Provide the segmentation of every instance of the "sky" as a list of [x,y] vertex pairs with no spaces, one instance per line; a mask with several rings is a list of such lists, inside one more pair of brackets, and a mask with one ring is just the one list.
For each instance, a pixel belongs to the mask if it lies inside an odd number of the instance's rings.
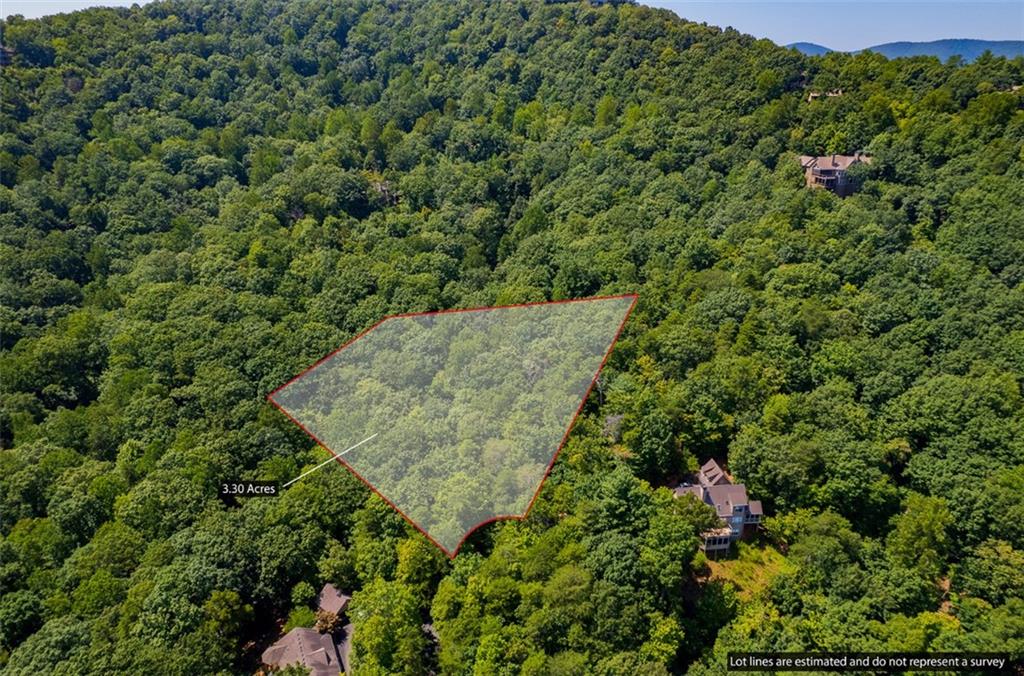
[[755,0],[714,2],[682,0],[648,0],[646,4],[670,9],[683,18],[719,26],[729,26],[757,37],[766,37],[782,45],[800,41],[817,43],[838,50],[855,50],[894,41],[928,41],[947,38],[971,38],[993,40],[1024,40],[1024,0],[969,1],[899,0],[889,2],[850,0],[840,2],[813,0],[782,2],[771,0]]
[[[799,41],[817,43],[837,50],[854,50],[893,41],[926,41],[947,38],[971,38],[995,40],[1024,40],[1024,0],[897,0],[891,1],[837,0],[799,0],[784,2],[773,0],[645,0],[644,4],[670,9],[683,18],[719,26],[729,26],[757,37],[766,37],[781,45]],[[134,0],[0,0],[0,17],[15,14],[33,17],[74,10],[96,5],[130,6]]]

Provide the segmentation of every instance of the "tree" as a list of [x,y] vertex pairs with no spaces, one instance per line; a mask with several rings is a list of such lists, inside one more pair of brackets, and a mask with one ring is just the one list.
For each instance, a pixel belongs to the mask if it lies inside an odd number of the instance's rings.
[[22,590],[9,593],[0,598],[0,644],[9,650],[14,648],[43,625],[42,603],[37,595],[27,590]]
[[609,94],[605,94],[598,102],[595,113],[595,125],[599,127],[606,127],[614,122],[617,110],[617,103],[614,97]]
[[204,619],[203,630],[213,636],[223,643],[222,647],[226,653],[231,654],[237,651],[239,645],[245,638],[244,632],[248,625],[253,619],[253,607],[243,601],[238,593],[233,591],[215,590],[203,605]]
[[421,672],[426,639],[422,631],[417,602],[411,590],[406,585],[377,578],[353,595],[350,612],[354,625],[358,628],[353,637],[353,668],[374,672],[415,674]]
[[80,584],[72,594],[73,606],[76,613],[82,617],[94,617],[100,614],[107,608],[117,605],[124,597],[128,586],[125,580],[114,577],[109,571],[100,569],[91,577]]
[[894,527],[887,540],[887,549],[895,561],[909,568],[916,568],[922,575],[934,580],[944,571],[944,563],[948,546],[948,530],[952,523],[952,518],[946,505],[945,500],[911,493],[904,504],[904,512],[895,519]]
[[683,631],[674,617],[665,617],[655,614],[651,619],[651,627],[650,638],[640,647],[639,654],[642,659],[651,662],[661,664],[667,667],[673,663],[684,637]]
[[674,473],[680,467],[680,455],[671,420],[659,405],[652,392],[644,392],[637,403],[635,413],[631,412],[624,421],[623,443],[633,451],[635,467],[641,476],[652,479]]
[[271,146],[264,146],[255,150],[252,154],[251,165],[249,171],[249,179],[252,184],[257,185],[265,183],[274,176],[281,166],[282,158],[279,152]]
[[976,548],[970,556],[954,569],[953,588],[964,594],[987,600],[994,606],[1002,605],[1010,598],[1024,598],[1024,554],[1005,542],[996,540],[987,540]]

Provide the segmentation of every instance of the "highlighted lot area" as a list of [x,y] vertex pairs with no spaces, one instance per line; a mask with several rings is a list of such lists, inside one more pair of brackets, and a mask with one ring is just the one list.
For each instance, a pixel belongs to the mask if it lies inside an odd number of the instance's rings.
[[385,319],[270,395],[272,402],[448,554],[454,556],[469,533],[481,525],[500,518],[520,518],[526,515],[625,321],[637,297],[627,296],[398,316]]

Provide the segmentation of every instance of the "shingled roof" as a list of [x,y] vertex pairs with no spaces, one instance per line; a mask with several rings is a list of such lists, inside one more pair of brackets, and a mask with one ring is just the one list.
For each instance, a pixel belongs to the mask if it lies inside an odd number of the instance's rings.
[[350,657],[351,653],[354,627],[351,623],[343,627],[343,637],[341,642],[338,647],[339,654],[343,670],[347,674],[351,673],[350,665],[351,661]]
[[871,163],[871,158],[859,152],[852,155],[848,155],[834,154],[822,156],[809,156],[803,155],[799,157],[801,166],[803,169],[812,168],[846,171],[852,165],[860,162]]
[[262,653],[262,663],[283,668],[290,665],[300,665],[310,668],[311,676],[337,676],[342,669],[338,651],[331,634],[321,634],[314,629],[304,628],[295,628]]
[[715,460],[711,459],[702,465],[693,482],[682,483],[674,488],[673,493],[677,498],[689,494],[710,505],[714,506],[719,517],[726,518],[733,516],[734,508],[746,506],[751,516],[763,516],[762,502],[749,499],[744,485],[731,483],[730,477]]
[[708,501],[715,506],[718,516],[724,518],[728,518],[732,516],[735,507],[741,507],[749,504],[747,493],[744,484],[725,484],[721,485],[717,485],[707,488]]
[[704,490],[702,486],[689,483],[685,483],[677,486],[673,491],[675,497],[681,497],[684,495],[688,494],[692,495],[698,499],[703,501],[704,497]]
[[346,609],[351,597],[341,592],[333,585],[329,583],[324,585],[317,597],[318,609],[337,614],[341,614]]
[[721,466],[713,459],[709,459],[705,464],[701,466],[698,476],[700,483],[706,487],[731,483]]

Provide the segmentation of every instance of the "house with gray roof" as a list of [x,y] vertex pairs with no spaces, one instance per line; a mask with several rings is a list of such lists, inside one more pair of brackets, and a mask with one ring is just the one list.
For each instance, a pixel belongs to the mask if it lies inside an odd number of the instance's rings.
[[682,483],[673,490],[676,497],[690,495],[715,508],[717,514],[721,521],[721,527],[702,533],[701,549],[707,553],[714,555],[728,550],[732,543],[758,528],[763,514],[762,503],[757,500],[749,500],[744,484],[734,484],[729,476],[716,461],[712,459],[705,463],[690,481]]
[[351,597],[339,591],[333,584],[326,583],[318,594],[317,601],[319,610],[330,612],[340,616],[346,610]]
[[264,664],[280,668],[296,665],[309,668],[311,676],[336,676],[346,670],[342,664],[337,646],[332,634],[322,634],[312,628],[294,628],[262,653],[261,659]]
[[351,659],[352,641],[354,628],[352,624],[347,624],[343,630],[343,637],[341,642],[338,646],[338,650],[344,674],[351,674]]
[[[311,676],[337,676],[341,673],[350,674],[350,659],[353,625],[348,623],[340,632],[324,633],[312,628],[294,628],[263,652],[261,658],[264,664],[274,668],[282,669],[294,665],[307,667]],[[334,585],[327,583],[319,592],[317,602],[319,611],[342,615],[346,610],[351,597],[341,592]]]

